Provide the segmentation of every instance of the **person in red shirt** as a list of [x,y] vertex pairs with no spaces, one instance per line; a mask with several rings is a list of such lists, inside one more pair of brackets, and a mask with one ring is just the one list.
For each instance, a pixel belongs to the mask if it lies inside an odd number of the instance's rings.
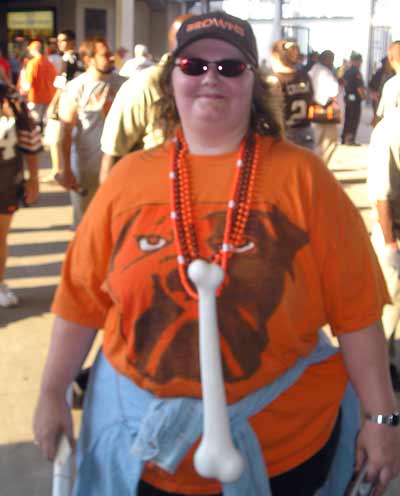
[[11,66],[7,59],[5,58],[0,49],[0,70],[1,68],[0,74],[0,78],[3,80],[5,84],[11,84],[12,80],[12,75]]
[[43,53],[43,46],[42,42],[38,40],[34,40],[28,46],[28,52],[32,58],[28,61],[26,65],[24,78],[21,82],[21,89],[26,95],[28,103],[28,107],[31,112],[33,117],[38,124],[43,128],[43,121],[45,117],[47,108],[53,97],[55,90],[53,83],[56,76],[57,72],[54,66]]

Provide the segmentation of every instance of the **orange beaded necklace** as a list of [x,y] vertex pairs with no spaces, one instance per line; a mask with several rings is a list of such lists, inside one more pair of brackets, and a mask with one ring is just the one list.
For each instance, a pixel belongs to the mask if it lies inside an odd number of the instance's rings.
[[[177,252],[178,269],[182,284],[188,295],[197,300],[198,296],[188,279],[187,268],[192,261],[200,258],[199,249],[192,209],[191,200],[189,169],[186,157],[189,148],[180,129],[174,137],[170,158],[169,178],[170,178],[171,215]],[[248,220],[258,162],[260,138],[258,134],[249,133],[243,140],[240,147],[232,190],[227,207],[227,212],[222,244],[218,252],[213,254],[212,262],[220,265],[226,274],[228,261],[237,247],[243,244],[244,231]],[[217,297],[222,292],[223,282],[217,291]]]

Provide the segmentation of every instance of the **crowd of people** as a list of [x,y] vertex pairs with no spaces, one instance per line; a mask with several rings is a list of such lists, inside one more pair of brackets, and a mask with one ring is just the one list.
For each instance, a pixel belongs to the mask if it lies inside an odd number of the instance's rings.
[[[394,393],[400,386],[400,359],[396,342],[400,309],[396,304],[399,274],[400,196],[400,172],[398,117],[400,102],[400,41],[390,45],[387,61],[395,75],[382,74],[369,85],[375,96],[377,123],[370,142],[369,192],[377,213],[372,245],[360,215],[327,167],[337,145],[341,110],[337,101],[341,91],[345,96],[341,143],[355,146],[361,106],[368,93],[360,71],[362,57],[354,51],[345,70],[335,71],[333,51],[314,52],[304,67],[298,43],[292,39],[277,40],[272,47],[269,69],[260,68],[256,39],[249,23],[222,11],[178,17],[170,27],[167,53],[156,63],[145,45],[136,45],[133,59],[126,59],[126,49],[118,49],[118,64],[105,38],[85,39],[76,50],[73,30],[61,30],[47,57],[40,39],[28,43],[29,56],[14,89],[3,68],[1,90],[0,307],[18,305],[18,298],[4,282],[7,248],[6,240],[13,214],[21,202],[33,203],[39,195],[38,158],[43,139],[50,152],[53,166],[50,178],[70,192],[75,233],[64,262],[61,279],[51,308],[55,315],[52,336],[34,419],[34,438],[46,458],[54,459],[61,433],[75,447],[71,416],[65,397],[67,388],[76,378],[99,330],[103,330],[103,344],[91,369],[78,445],[74,496],[133,494],[141,496],[185,495],[282,496],[343,495],[353,474],[366,466],[366,478],[375,485],[375,496],[380,496],[400,470],[400,414]],[[191,267],[199,261],[222,269],[223,279],[215,294],[224,385],[233,439],[245,460],[244,471],[231,481],[203,478],[193,468],[193,457],[202,428],[202,372],[199,362],[198,320],[203,297],[191,276]],[[335,347],[323,329],[328,323],[339,343]]]

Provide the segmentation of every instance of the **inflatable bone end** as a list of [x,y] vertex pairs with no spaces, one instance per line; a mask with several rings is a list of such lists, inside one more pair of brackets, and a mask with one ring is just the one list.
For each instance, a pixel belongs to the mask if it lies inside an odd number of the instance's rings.
[[224,276],[224,272],[222,268],[217,264],[209,263],[203,260],[197,259],[190,263],[188,267],[188,276],[197,287],[210,288],[216,288],[220,285],[223,280]]
[[237,450],[233,448],[229,453],[210,453],[203,449],[202,450],[200,445],[194,456],[194,465],[196,470],[199,475],[205,478],[213,478],[218,480],[223,484],[234,483],[240,478],[244,470],[244,462],[243,458]]

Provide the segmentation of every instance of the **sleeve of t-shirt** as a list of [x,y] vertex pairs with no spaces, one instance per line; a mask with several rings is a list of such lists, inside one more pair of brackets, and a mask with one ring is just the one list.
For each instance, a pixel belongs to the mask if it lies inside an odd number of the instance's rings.
[[387,200],[390,190],[390,146],[388,140],[388,134],[385,130],[385,121],[380,121],[371,134],[370,142],[368,148],[368,177],[367,182],[369,199],[373,203],[380,200]]
[[65,86],[60,95],[59,106],[58,110],[59,116],[61,120],[69,120],[71,108],[76,108],[79,106],[79,102],[82,90],[82,84],[79,83],[79,79],[77,77],[76,79],[69,81]]
[[119,72],[119,75],[123,77],[129,78],[132,74],[134,71],[134,67],[132,67],[132,60],[129,60],[124,63]]
[[135,148],[141,141],[144,135],[146,127],[145,88],[138,87],[139,81],[135,84],[136,78],[132,78],[122,84],[115,97],[105,120],[101,138],[101,149],[103,153],[118,157],[124,156]]
[[33,80],[34,76],[34,71],[36,67],[33,63],[33,60],[32,62],[28,62],[26,66],[24,79],[27,83],[31,84]]
[[323,84],[325,84],[327,96],[328,94],[330,98],[335,98],[338,96],[339,92],[339,84],[337,80],[332,73],[328,72],[326,72],[325,71]]
[[63,92],[62,91],[62,96],[63,96],[78,105],[80,97],[81,97],[83,85],[80,78],[77,78],[72,80],[67,83]]
[[52,306],[52,312],[67,320],[92,328],[102,328],[108,311],[112,303],[103,286],[105,280],[112,247],[112,238],[111,233],[113,196],[112,187],[106,182],[97,192],[83,218],[67,251],[66,257],[63,264],[61,280],[56,292]]
[[390,300],[382,273],[363,220],[357,209],[341,186],[326,167],[319,166],[314,169],[311,185],[309,201],[309,226],[310,242],[320,275],[321,288],[327,319],[332,328],[334,334],[339,335],[346,332],[356,331],[370,325],[381,317],[382,309]]
[[384,104],[386,96],[385,86],[384,86],[379,100],[376,112],[376,116],[382,118],[384,114]]

